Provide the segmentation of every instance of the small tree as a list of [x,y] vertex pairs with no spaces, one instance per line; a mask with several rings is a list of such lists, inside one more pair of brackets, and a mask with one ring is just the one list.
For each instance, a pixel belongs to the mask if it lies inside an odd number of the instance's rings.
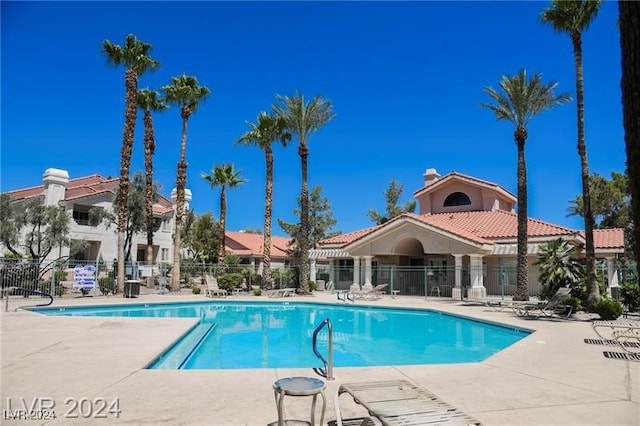
[[394,178],[389,182],[389,186],[385,192],[386,201],[385,214],[378,213],[375,209],[370,209],[367,215],[373,222],[379,225],[384,223],[404,213],[410,212],[414,212],[416,207],[416,201],[414,200],[407,201],[403,206],[397,206],[403,192],[403,185],[399,184]]
[[575,287],[583,282],[585,275],[585,270],[584,265],[577,259],[581,251],[580,247],[572,245],[560,238],[540,246],[540,250],[538,258],[534,263],[540,270],[539,280],[542,285],[542,292],[541,297],[546,298],[553,294],[561,287]]

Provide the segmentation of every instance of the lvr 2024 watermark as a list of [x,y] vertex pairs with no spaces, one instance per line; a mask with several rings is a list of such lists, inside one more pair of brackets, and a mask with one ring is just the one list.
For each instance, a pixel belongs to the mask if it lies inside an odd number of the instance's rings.
[[15,398],[7,397],[5,401],[5,406],[2,411],[2,420],[52,420],[59,417],[64,418],[119,418],[121,411],[119,398],[117,397],[110,400],[100,397],[93,398],[81,397],[83,398],[69,397],[65,398],[61,407],[54,398],[41,396],[28,399],[23,397]]

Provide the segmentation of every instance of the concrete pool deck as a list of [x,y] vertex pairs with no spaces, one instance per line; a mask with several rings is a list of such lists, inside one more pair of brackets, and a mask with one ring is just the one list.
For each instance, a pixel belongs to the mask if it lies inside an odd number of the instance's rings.
[[[10,297],[9,312],[4,312],[5,301],[1,299],[0,330],[2,424],[27,424],[234,425],[266,425],[278,420],[272,387],[274,381],[287,376],[315,376],[311,369],[187,370],[144,370],[145,366],[197,321],[197,319],[145,318],[52,317],[21,310],[14,312],[15,307],[38,303],[47,299]],[[402,307],[428,308],[535,330],[531,335],[480,363],[350,368],[334,368],[334,381],[327,381],[325,423],[335,419],[333,397],[339,385],[344,382],[396,379],[408,379],[430,390],[446,401],[488,425],[640,425],[640,361],[610,359],[603,357],[603,351],[624,352],[617,347],[585,343],[584,339],[598,339],[588,320],[531,319],[517,317],[508,310],[497,312],[489,308],[444,298],[386,297],[378,301],[355,303]],[[184,294],[145,294],[131,300],[117,296],[56,299],[53,306],[201,301],[211,300],[199,295]],[[49,421],[7,419],[26,403],[55,404],[56,419]],[[230,296],[225,300],[335,302],[335,295],[318,291],[311,297],[298,296],[284,299],[248,296]],[[311,399],[286,397],[284,405],[286,418],[308,419]],[[367,413],[344,394],[340,400],[343,418],[361,417]],[[100,407],[118,401],[120,412],[118,416]],[[73,406],[86,397],[82,410]]]

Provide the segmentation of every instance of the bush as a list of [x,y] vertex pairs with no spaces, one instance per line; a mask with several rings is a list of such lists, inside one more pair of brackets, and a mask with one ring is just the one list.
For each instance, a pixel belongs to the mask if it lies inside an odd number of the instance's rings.
[[316,282],[311,280],[308,283],[310,292],[316,291],[318,287]]
[[600,316],[602,320],[615,320],[622,314],[623,310],[622,304],[612,299],[602,299],[596,306],[596,311]]
[[200,294],[201,292],[201,288],[198,286],[194,284],[191,287],[192,293],[195,294]]
[[572,307],[572,311],[573,313],[577,312],[582,309],[582,304],[580,299],[576,297],[569,296],[564,298],[562,304]]
[[620,289],[620,294],[622,299],[622,303],[627,306],[629,311],[633,311],[637,310],[640,306],[640,285],[635,283],[629,282],[625,282]]
[[262,292],[263,291],[259,288],[255,289],[253,291],[254,296],[261,296]]
[[111,294],[115,294],[116,292],[116,285],[114,277],[107,277],[99,278],[98,281],[98,285],[100,290],[103,295]]
[[243,274],[238,272],[239,273],[228,273],[218,277],[218,284],[221,289],[225,289],[229,292],[233,291],[234,288],[241,286],[243,278]]

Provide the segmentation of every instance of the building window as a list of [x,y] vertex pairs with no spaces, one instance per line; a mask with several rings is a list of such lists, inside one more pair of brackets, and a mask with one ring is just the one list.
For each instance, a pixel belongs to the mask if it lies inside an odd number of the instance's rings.
[[338,264],[338,281],[348,281],[353,280],[354,263],[353,259],[339,259]]
[[168,261],[169,253],[169,249],[167,248],[162,248],[161,251],[161,261]]
[[79,210],[77,210],[75,206],[74,209],[72,213],[72,217],[77,224],[80,225],[89,225],[89,214],[88,210],[83,209]]
[[444,207],[463,206],[467,205],[471,205],[471,201],[469,197],[465,193],[459,192],[455,192],[446,197],[444,203]]
[[166,232],[170,231],[170,222],[168,218],[163,218],[162,221],[162,231]]

